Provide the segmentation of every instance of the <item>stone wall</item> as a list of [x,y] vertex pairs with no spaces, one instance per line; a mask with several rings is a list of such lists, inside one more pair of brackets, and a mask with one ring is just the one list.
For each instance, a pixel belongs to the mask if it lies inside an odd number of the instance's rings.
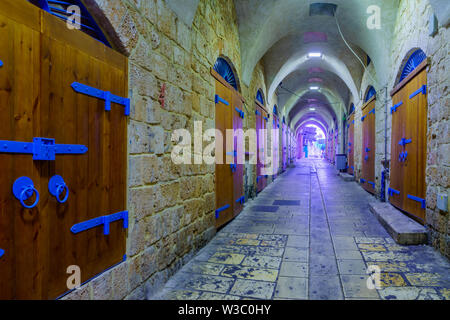
[[193,134],[195,121],[202,121],[204,130],[215,127],[214,110],[215,79],[209,73],[218,56],[225,56],[233,65],[239,78],[241,73],[240,49],[236,16],[233,1],[222,0],[218,1],[201,0],[191,27],[181,21],[163,0],[89,0],[91,9],[109,22],[103,25],[113,27],[105,32],[119,41],[117,48],[129,56],[129,84],[132,110],[128,126],[128,208],[130,216],[127,243],[127,261],[106,272],[65,297],[65,299],[144,299],[150,297],[185,263],[214,236],[215,184],[214,165],[174,165],[171,160],[172,145],[171,136],[174,129],[186,128]]

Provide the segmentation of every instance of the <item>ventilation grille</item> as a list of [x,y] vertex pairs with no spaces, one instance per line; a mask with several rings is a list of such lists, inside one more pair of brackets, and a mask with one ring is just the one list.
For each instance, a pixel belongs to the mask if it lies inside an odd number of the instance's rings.
[[327,36],[327,34],[322,32],[305,32],[303,38],[303,42],[306,44],[311,43],[322,42],[326,42],[328,41]]
[[337,7],[337,5],[329,3],[314,3],[310,5],[310,16],[324,15],[334,17]]

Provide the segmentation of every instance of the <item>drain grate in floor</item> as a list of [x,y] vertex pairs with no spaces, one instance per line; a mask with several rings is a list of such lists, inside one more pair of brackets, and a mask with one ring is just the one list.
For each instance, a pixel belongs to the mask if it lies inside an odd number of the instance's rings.
[[300,206],[300,201],[298,200],[275,200],[273,203],[274,206]]
[[254,206],[250,209],[253,211],[266,212],[276,212],[278,210],[278,206],[264,206],[260,205],[258,206]]

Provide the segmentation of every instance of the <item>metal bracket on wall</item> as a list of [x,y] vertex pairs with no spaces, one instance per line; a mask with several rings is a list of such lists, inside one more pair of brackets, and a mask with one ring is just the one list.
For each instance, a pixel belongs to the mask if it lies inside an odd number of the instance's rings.
[[403,105],[403,102],[402,101],[397,104],[391,107],[391,112],[389,113],[393,114],[393,112],[396,112],[399,107]]
[[220,102],[227,106],[229,106],[229,102],[222,98],[218,95],[216,93],[215,98],[215,104],[218,104]]
[[218,219],[219,217],[219,213],[224,211],[228,209],[229,207],[230,209],[230,205],[228,204],[220,208],[215,211],[215,218]]
[[109,235],[110,231],[110,223],[120,220],[123,220],[123,228],[126,229],[128,228],[128,211],[123,211],[117,213],[96,218],[83,222],[73,225],[71,229],[71,233],[77,234],[83,231],[87,230],[103,225],[104,229],[104,235]]
[[0,140],[0,153],[8,153],[33,154],[33,160],[50,161],[55,161],[55,154],[85,154],[88,150],[87,146],[81,145],[55,144],[55,139],[45,138],[33,138],[33,142],[26,142],[10,141]]
[[420,202],[421,204],[422,209],[426,209],[426,200],[418,197],[414,196],[408,194],[407,197],[407,198],[412,200],[415,201]]
[[422,87],[413,93],[409,96],[410,99],[414,98],[416,96],[421,93],[424,95],[428,94],[427,93],[427,85],[423,85]]
[[130,116],[130,99],[111,94],[111,92],[101,90],[81,83],[75,82],[71,85],[76,92],[84,94],[90,96],[105,100],[105,111],[111,111],[111,102],[125,106],[125,116]]
[[393,194],[400,195],[400,191],[390,188],[388,188],[388,193],[390,197],[392,197],[395,195]]

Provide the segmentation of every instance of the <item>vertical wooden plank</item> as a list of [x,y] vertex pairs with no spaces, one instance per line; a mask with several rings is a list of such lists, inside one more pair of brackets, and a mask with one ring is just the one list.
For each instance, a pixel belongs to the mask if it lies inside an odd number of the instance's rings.
[[[236,170],[233,175],[233,210],[235,218],[242,210],[243,206],[241,202],[235,202],[239,199],[244,195],[243,181],[244,167],[243,163],[238,163],[238,153],[244,153],[243,142],[243,137],[237,135],[238,130],[242,130],[243,127],[241,115],[234,109],[236,108],[242,111],[243,109],[243,105],[242,101],[238,95],[233,92],[232,95],[232,108],[231,112],[233,113],[233,127],[235,135],[234,136],[234,151],[237,153],[234,157],[234,162],[236,165]],[[245,158],[242,156],[240,161]]]

